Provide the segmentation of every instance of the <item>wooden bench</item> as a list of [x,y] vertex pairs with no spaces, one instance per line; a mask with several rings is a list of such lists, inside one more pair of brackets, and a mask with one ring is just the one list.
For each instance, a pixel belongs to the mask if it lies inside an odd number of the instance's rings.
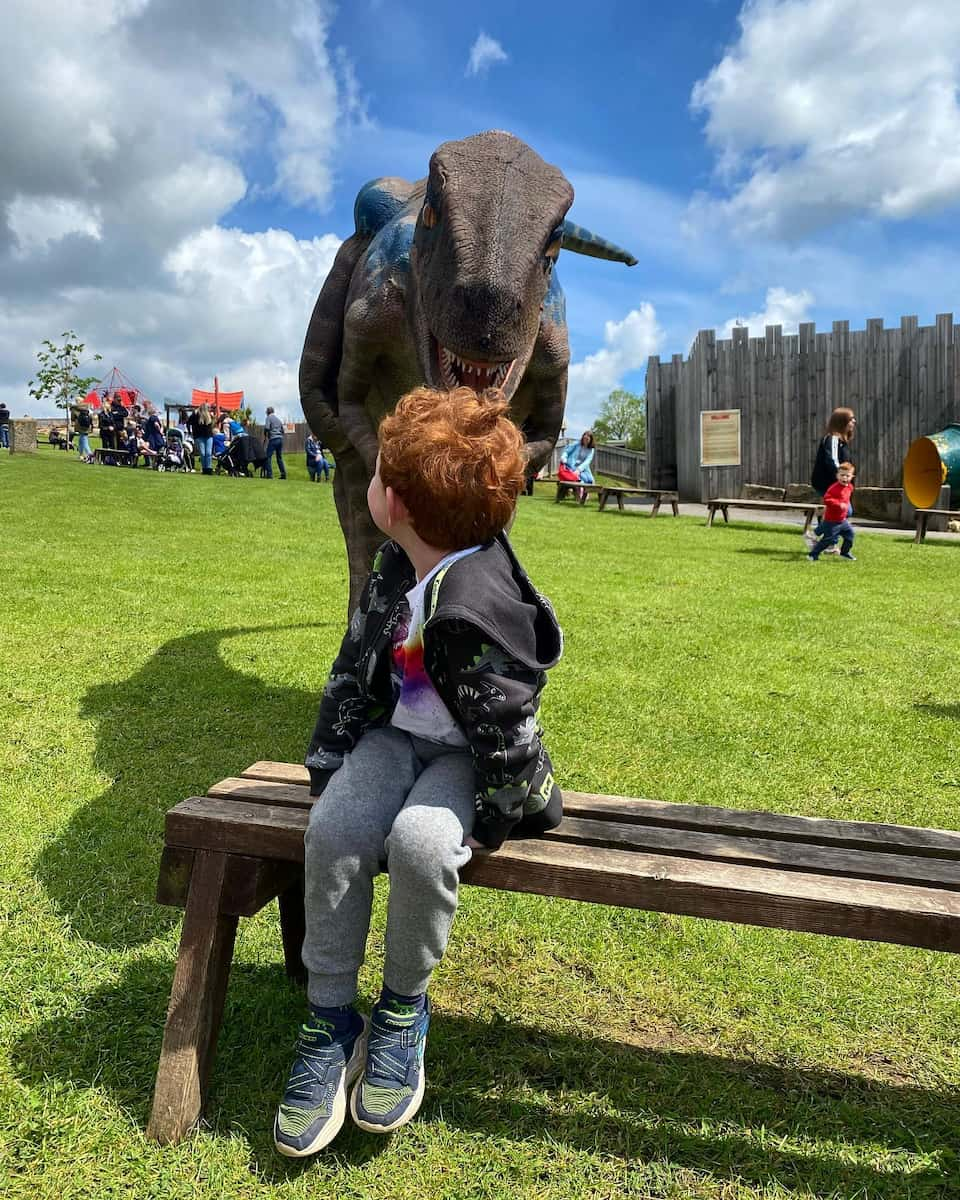
[[609,499],[614,496],[617,501],[619,511],[624,513],[624,497],[633,495],[654,497],[654,502],[650,516],[655,517],[658,513],[662,504],[670,503],[674,517],[679,516],[678,503],[678,492],[640,487],[616,486],[605,486],[600,488],[599,499],[599,511],[603,511]]
[[[462,882],[479,886],[756,925],[960,952],[960,832],[812,818],[566,792],[563,824],[542,838],[509,841],[494,855],[476,857],[462,872]],[[257,762],[239,777],[222,780],[204,797],[187,799],[168,811],[157,901],[186,908],[147,1134],[164,1144],[179,1141],[200,1117],[213,1063],[239,917],[252,915],[277,897],[286,972],[302,980],[304,834],[311,803],[306,769],[287,763]]]
[[915,532],[914,543],[919,544],[925,540],[929,518],[933,516],[940,516],[955,520],[960,520],[960,510],[953,510],[933,508],[929,509],[917,509],[915,515]]
[[579,505],[584,505],[588,494],[599,493],[603,490],[603,486],[595,484],[583,484],[578,482],[558,481],[556,483],[556,493],[555,502],[559,502],[565,498],[568,491],[583,492],[578,498]]
[[707,502],[708,514],[707,525],[712,526],[717,510],[721,511],[725,523],[729,522],[728,509],[732,507],[760,511],[792,511],[805,513],[804,532],[808,530],[816,514],[823,506],[821,502],[795,502],[724,498],[717,498]]
[[117,461],[118,465],[131,465],[131,461],[136,462],[137,455],[132,452],[125,449],[114,449],[98,447],[93,450],[97,462],[104,465],[108,457],[112,457]]

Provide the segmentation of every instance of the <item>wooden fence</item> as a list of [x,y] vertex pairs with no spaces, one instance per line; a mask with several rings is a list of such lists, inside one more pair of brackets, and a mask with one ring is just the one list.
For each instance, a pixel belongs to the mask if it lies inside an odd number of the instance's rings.
[[[960,340],[952,314],[939,314],[934,326],[919,326],[917,316],[903,316],[898,327],[885,328],[882,319],[868,320],[865,329],[851,332],[847,321],[834,321],[831,332],[817,332],[814,323],[800,324],[798,334],[784,336],[781,326],[767,326],[764,337],[749,337],[747,329],[734,329],[731,340],[718,340],[714,330],[699,331],[686,361],[678,354],[668,363],[651,356],[647,373],[647,445],[650,486],[669,487],[672,471],[682,498],[702,501],[720,494],[737,494],[746,482],[780,487],[809,480],[815,450],[833,407],[852,407],[859,426],[851,449],[860,486],[900,487],[903,459],[912,440],[960,418]],[[741,467],[700,467],[700,411],[737,408],[741,415]]]

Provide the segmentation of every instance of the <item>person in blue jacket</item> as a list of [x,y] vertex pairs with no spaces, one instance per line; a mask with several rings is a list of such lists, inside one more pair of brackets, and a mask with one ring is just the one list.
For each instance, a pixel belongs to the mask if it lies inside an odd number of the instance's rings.
[[[577,475],[581,483],[594,485],[595,480],[590,468],[594,457],[595,449],[594,434],[589,430],[584,432],[579,442],[571,444],[563,454],[561,460],[567,468]],[[579,497],[583,498],[582,490]]]

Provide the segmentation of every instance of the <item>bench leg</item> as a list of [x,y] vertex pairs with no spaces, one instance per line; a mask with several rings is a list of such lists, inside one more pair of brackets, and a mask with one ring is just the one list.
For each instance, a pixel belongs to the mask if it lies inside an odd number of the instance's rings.
[[566,487],[558,482],[555,499],[555,503],[559,503],[565,496],[566,492]]
[[712,505],[708,505],[708,515],[707,526],[710,527],[713,525],[716,512],[716,506]]
[[210,851],[196,851],[159,1063],[153,1106],[146,1135],[162,1144],[173,1144],[183,1139],[201,1115],[215,1052],[231,964],[238,918],[219,912],[226,876],[227,854]]
[[803,530],[804,535],[808,532],[814,515],[814,510],[808,510],[805,514],[805,518]]
[[914,543],[919,544],[924,540],[926,532],[926,521],[925,517],[921,512],[917,512],[915,523],[915,534]]
[[304,877],[302,871],[298,881],[279,894],[278,901],[286,973],[289,978],[302,984],[306,984],[307,974],[302,958],[302,950],[305,933]]
[[608,498],[608,492],[603,488],[598,494],[598,498],[599,502],[598,511],[603,511],[606,505]]
[[671,501],[672,511],[672,516],[678,517],[679,515],[678,501],[676,500]]
[[624,498],[622,494],[618,493],[617,494],[618,509],[620,513],[625,512],[624,502]]
[[655,498],[651,513],[651,517],[656,517],[659,512],[661,504],[661,499],[659,496]]
[[729,523],[728,508],[726,505],[721,508],[724,523]]

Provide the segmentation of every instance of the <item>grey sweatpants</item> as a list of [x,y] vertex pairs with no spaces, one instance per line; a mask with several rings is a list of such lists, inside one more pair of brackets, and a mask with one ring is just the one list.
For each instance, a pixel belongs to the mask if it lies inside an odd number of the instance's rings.
[[456,908],[459,870],[472,856],[462,839],[472,831],[474,816],[474,770],[470,752],[417,738],[393,727],[367,731],[331,779],[311,810],[305,841],[305,892],[306,930],[302,957],[309,974],[308,997],[314,1005],[339,1006],[354,1001],[370,923],[374,876],[386,866],[390,880],[385,947],[384,983],[397,994],[412,995],[426,991],[432,971],[444,953]]

